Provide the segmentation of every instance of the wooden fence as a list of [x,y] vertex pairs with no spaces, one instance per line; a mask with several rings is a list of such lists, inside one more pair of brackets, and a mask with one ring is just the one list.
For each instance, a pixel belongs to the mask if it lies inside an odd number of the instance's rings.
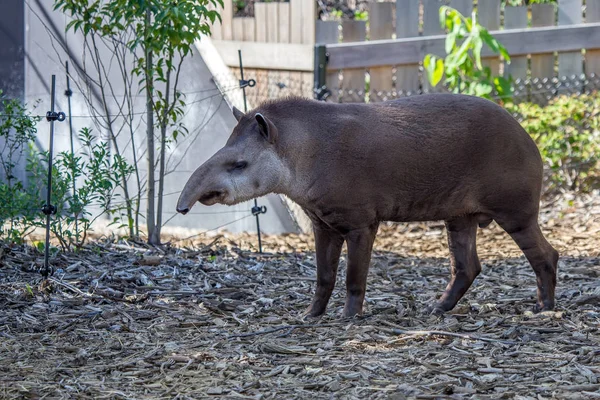
[[[225,0],[221,14],[223,22],[214,25],[212,37],[214,46],[225,63],[239,79],[238,49],[242,50],[247,77],[257,80],[257,86],[247,91],[250,103],[256,105],[262,100],[293,94],[312,97],[315,80],[321,79],[331,93],[328,100],[347,102],[376,101],[439,89],[430,87],[420,64],[427,53],[444,56],[444,33],[439,24],[439,7],[447,3],[467,16],[476,8],[479,21],[508,48],[512,63],[503,65],[500,59],[484,51],[485,63],[496,73],[510,74],[516,79],[528,81],[518,87],[528,93],[547,91],[557,84],[550,78],[568,77],[572,85],[582,85],[571,78],[583,74],[600,74],[600,0],[574,0],[559,0],[555,3],[516,7],[505,5],[503,0],[422,0],[373,1],[369,5],[368,20],[326,21],[317,20],[317,5],[315,0],[295,0],[273,3],[255,3],[254,17],[233,17],[233,0]],[[326,67],[322,74],[314,70],[315,45],[326,45],[322,54],[327,53]]]
[[225,0],[223,9],[219,9],[223,23],[216,23],[211,30],[213,43],[223,60],[239,79],[238,49],[242,50],[246,78],[254,78],[257,82],[257,86],[247,91],[250,103],[255,105],[262,100],[292,94],[312,97],[314,81],[313,68],[315,36],[317,13],[316,0],[291,0],[287,2],[264,2],[254,3],[254,17],[233,17],[233,0]]
[[[325,83],[331,92],[330,101],[354,102],[361,101],[378,101],[423,91],[431,91],[427,79],[420,71],[420,64],[427,52],[443,57],[445,35],[439,23],[439,7],[446,3],[468,16],[474,8],[473,0],[398,0],[398,2],[374,2],[369,5],[369,21],[316,21],[317,43],[326,44],[327,61]],[[587,0],[584,8],[581,0],[560,0],[555,4],[536,4],[520,7],[502,6],[501,0],[478,0],[476,4],[478,19],[507,49],[511,57],[511,64],[503,65],[498,57],[484,51],[485,63],[496,73],[510,74],[516,79],[529,79],[534,81],[527,90],[543,90],[547,78],[579,75],[584,73],[600,75],[600,0]]]

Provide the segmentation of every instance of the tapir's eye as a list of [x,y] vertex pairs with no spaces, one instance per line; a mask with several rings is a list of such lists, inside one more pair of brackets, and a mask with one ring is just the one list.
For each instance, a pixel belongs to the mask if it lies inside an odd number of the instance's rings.
[[246,168],[247,166],[247,162],[243,161],[239,161],[241,162],[236,162],[233,167],[234,170],[242,170]]

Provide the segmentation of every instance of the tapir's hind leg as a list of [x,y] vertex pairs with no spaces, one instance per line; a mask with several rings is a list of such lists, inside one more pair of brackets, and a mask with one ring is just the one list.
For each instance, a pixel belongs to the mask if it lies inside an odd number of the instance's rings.
[[436,305],[433,310],[434,313],[439,313],[451,310],[454,307],[471,285],[474,280],[481,271],[481,267],[476,250],[476,235],[478,223],[477,217],[473,215],[469,215],[451,220],[445,222],[447,231],[451,265],[451,279],[445,291]]
[[537,222],[537,215],[536,218],[528,218],[526,222],[518,221],[505,221],[497,219],[498,224],[511,236],[523,252],[531,265],[536,275],[537,281],[537,300],[536,311],[550,310],[554,308],[554,301],[557,273],[557,266],[559,255],[557,251],[549,244],[543,235]]

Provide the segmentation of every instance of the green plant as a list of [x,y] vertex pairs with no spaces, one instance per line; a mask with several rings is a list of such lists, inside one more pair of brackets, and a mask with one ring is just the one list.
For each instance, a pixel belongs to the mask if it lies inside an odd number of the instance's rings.
[[[59,152],[53,162],[52,179],[52,203],[57,209],[56,215],[51,218],[51,231],[58,240],[63,250],[70,250],[81,247],[85,242],[92,223],[103,214],[112,218],[112,223],[115,224],[122,220],[123,202],[118,201],[120,197],[121,182],[126,181],[133,172],[133,168],[122,157],[110,155],[108,142],[98,141],[89,128],[83,128],[78,135],[83,147],[79,154],[72,154],[68,152]],[[34,196],[42,198],[42,189],[46,186],[48,153],[32,151],[29,156],[27,169],[38,189]],[[40,227],[45,226],[45,219],[40,219],[35,222]],[[75,193],[71,192],[75,179],[77,183]]]
[[[147,187],[146,197],[148,202],[146,217],[148,232],[148,242],[159,245],[162,222],[164,182],[166,172],[166,148],[181,135],[188,132],[179,122],[183,116],[186,105],[184,97],[178,88],[181,69],[184,59],[191,54],[195,42],[203,34],[210,34],[210,26],[220,17],[218,12],[207,6],[223,6],[223,0],[146,0],[142,1],[120,0],[92,1],[86,0],[55,0],[54,7],[69,15],[72,21],[66,27],[82,33],[92,41],[93,48],[97,50],[95,39],[111,43],[134,58],[134,66],[131,72],[140,79],[141,91],[146,95]],[[155,136],[155,128],[160,129],[160,134]],[[154,176],[158,168],[158,177]]]
[[558,1],[556,0],[506,0],[506,5],[513,6],[525,6],[531,4],[540,4],[555,3]]
[[16,243],[21,243],[25,235],[34,229],[32,221],[41,213],[41,201],[32,195],[22,180],[17,177],[17,165],[26,153],[28,144],[35,139],[36,131],[36,125],[40,118],[31,115],[19,100],[3,98],[0,90],[0,138],[3,142],[3,146],[0,152],[0,166],[2,170],[3,180],[0,184],[0,237]]
[[511,104],[504,105],[508,111],[516,115],[525,129],[536,142],[550,174],[547,177],[547,190],[551,191],[564,190],[588,191],[600,187],[600,175],[599,171],[600,163],[600,94],[596,93],[570,96],[562,96],[552,99],[547,105],[543,106],[531,103]]
[[354,15],[354,19],[357,20],[364,21],[368,21],[368,11],[363,11],[355,10]]
[[445,44],[446,57],[443,59],[431,54],[426,55],[423,62],[430,83],[435,86],[445,77],[445,84],[452,92],[469,94],[487,98],[490,98],[494,91],[503,99],[511,98],[512,92],[511,77],[507,78],[493,75],[490,68],[482,65],[481,52],[485,43],[493,52],[502,56],[506,62],[510,62],[510,58],[504,46],[499,42],[482,26],[477,22],[476,13],[473,11],[471,18],[466,18],[459,11],[447,6],[442,6],[439,11],[440,23],[442,27],[447,29]]

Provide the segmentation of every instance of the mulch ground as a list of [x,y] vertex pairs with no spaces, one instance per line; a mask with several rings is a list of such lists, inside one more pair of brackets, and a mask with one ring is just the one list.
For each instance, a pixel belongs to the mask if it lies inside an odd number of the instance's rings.
[[561,253],[556,311],[532,314],[535,299],[535,279],[533,271],[510,238],[495,225],[479,231],[478,246],[484,270],[454,311],[440,317],[426,315],[425,308],[444,290],[449,274],[445,231],[441,223],[382,225],[370,269],[364,317],[344,320],[340,317],[344,301],[345,260],[341,262],[337,285],[326,315],[318,320],[304,320],[300,317],[310,302],[315,282],[315,260],[310,236],[276,236],[264,238],[267,254],[261,255],[251,251],[257,239],[251,235],[221,235],[158,250],[122,240],[98,240],[80,252],[56,255],[52,262],[58,269],[52,278],[44,282],[37,271],[43,256],[31,247],[2,245],[0,254],[0,398],[191,399],[205,398],[300,399],[342,398],[347,399],[463,399],[600,399],[600,196],[556,200],[545,205],[541,218],[548,239]]

